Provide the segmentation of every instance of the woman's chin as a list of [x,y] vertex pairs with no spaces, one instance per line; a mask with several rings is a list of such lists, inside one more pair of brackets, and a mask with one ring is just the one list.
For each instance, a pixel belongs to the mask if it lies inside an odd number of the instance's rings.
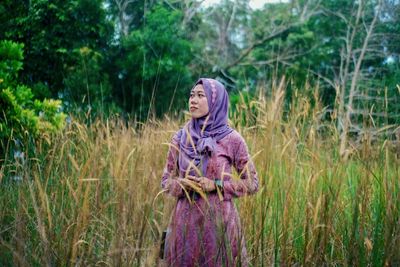
[[197,119],[206,118],[208,114],[208,113],[204,115],[202,114],[191,113],[191,115],[193,119]]
[[196,113],[197,110],[193,111],[194,112],[190,111],[190,113],[192,117],[192,118],[197,119],[201,117],[201,113],[200,115],[197,111]]

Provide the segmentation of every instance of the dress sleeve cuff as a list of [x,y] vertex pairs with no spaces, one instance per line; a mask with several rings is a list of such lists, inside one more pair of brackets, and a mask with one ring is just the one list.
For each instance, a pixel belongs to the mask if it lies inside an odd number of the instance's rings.
[[232,183],[231,185],[230,181],[223,181],[223,199],[227,201],[232,199],[233,196],[231,192],[232,192]]
[[167,183],[165,189],[167,189],[168,194],[169,194],[174,197],[181,197],[183,194],[183,190],[179,183],[178,183],[177,179],[172,179],[170,178]]

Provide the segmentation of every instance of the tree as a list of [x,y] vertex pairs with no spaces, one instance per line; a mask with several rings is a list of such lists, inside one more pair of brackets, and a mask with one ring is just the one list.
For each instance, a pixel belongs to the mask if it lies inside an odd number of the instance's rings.
[[32,87],[34,94],[40,95],[45,87],[49,92],[41,97],[57,97],[59,92],[64,90],[64,79],[67,74],[67,69],[81,60],[73,51],[82,47],[87,47],[102,54],[106,51],[112,36],[113,26],[106,18],[106,14],[102,0],[73,0],[65,1],[57,0],[53,1],[38,0],[34,1],[5,1],[0,5],[0,9],[7,10],[7,12],[2,12],[0,18],[0,39],[8,39],[25,44],[24,68],[20,73],[20,79],[26,84]]
[[181,107],[186,103],[181,101],[184,93],[192,83],[191,74],[188,67],[192,60],[192,46],[181,27],[182,19],[182,13],[178,10],[172,10],[162,5],[156,5],[146,13],[146,20],[142,27],[132,31],[126,38],[122,39],[121,48],[116,47],[110,70],[116,96],[126,111],[135,113],[142,119],[148,118],[149,111],[158,116],[172,109]]
[[[393,53],[392,45],[386,45],[393,42],[400,32],[389,32],[395,23],[396,17],[391,15],[385,16],[383,10],[388,1],[377,1],[366,0],[357,2],[341,1],[324,1],[322,7],[323,15],[312,19],[311,26],[319,39],[316,59],[321,63],[309,71],[323,81],[323,88],[335,97],[335,101],[330,100],[330,105],[334,110],[334,114],[340,134],[340,153],[346,158],[351,151],[349,141],[352,135],[359,138],[366,131],[379,132],[379,127],[395,122],[388,113],[397,112],[394,104],[398,96],[395,83],[390,85],[385,81],[389,70],[385,63],[388,52]],[[393,9],[400,4],[390,3]],[[385,99],[385,89],[388,93]]]
[[11,41],[0,41],[0,105],[2,108],[0,115],[0,155],[3,155],[9,145],[13,146],[12,141],[18,140],[21,142],[31,138],[35,138],[53,133],[63,128],[65,121],[65,115],[60,111],[61,105],[61,101],[57,100],[47,99],[42,100],[35,99],[31,89],[27,86],[19,83],[17,78],[18,72],[22,69],[23,53],[23,45],[15,43]]
[[111,95],[112,89],[107,74],[102,70],[104,63],[104,57],[102,54],[87,47],[83,47],[78,49],[74,49],[73,52],[78,60],[74,66],[69,67],[66,71],[66,76],[64,79],[64,90],[60,92],[60,96],[63,101],[65,109],[70,112],[79,113],[84,113],[88,117],[94,117],[98,115],[108,114],[118,112],[119,110],[115,105]]
[[111,15],[112,19],[119,30],[118,33],[118,39],[122,39],[128,36],[131,30],[139,28],[142,24],[144,22],[146,10],[153,6],[153,1],[133,0],[108,0],[106,1],[109,6],[109,14]]

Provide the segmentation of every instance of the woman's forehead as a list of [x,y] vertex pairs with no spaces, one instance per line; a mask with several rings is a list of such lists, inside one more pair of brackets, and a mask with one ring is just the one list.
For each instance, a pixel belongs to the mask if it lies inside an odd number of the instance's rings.
[[202,84],[198,84],[190,91],[195,92],[204,92],[204,89]]

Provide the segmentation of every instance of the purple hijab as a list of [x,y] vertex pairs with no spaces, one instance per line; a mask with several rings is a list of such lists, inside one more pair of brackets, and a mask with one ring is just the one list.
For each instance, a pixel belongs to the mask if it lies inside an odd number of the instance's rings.
[[[218,141],[233,131],[233,129],[228,126],[228,118],[229,98],[224,86],[217,80],[205,78],[200,78],[196,83],[193,88],[198,84],[202,84],[207,98],[209,110],[209,114],[203,117],[197,119],[193,118],[179,131],[180,138],[179,169],[182,171],[194,176],[205,176],[207,168],[208,160],[212,155],[215,150],[217,141]],[[192,162],[203,173],[198,173],[190,162]],[[205,118],[209,115],[208,120]],[[204,126],[204,132],[202,130]]]

